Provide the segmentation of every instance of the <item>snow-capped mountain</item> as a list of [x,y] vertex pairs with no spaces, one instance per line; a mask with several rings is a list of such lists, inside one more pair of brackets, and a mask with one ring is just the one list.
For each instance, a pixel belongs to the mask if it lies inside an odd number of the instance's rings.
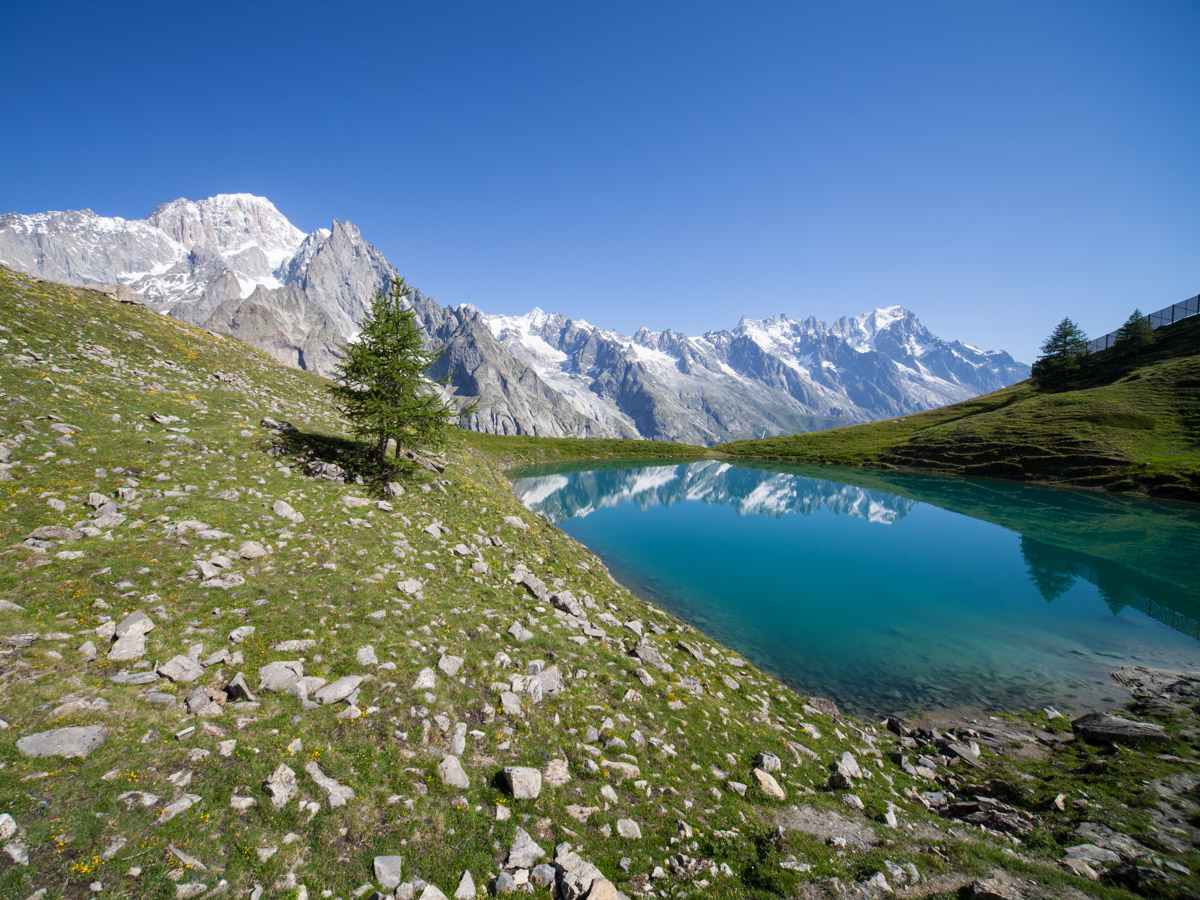
[[703,443],[862,422],[910,413],[975,396],[1026,379],[1030,370],[1001,351],[986,351],[934,336],[911,312],[896,306],[826,324],[814,318],[795,320],[784,315],[756,321],[744,317],[732,331],[712,331],[698,337],[641,329],[631,337],[536,309],[522,316],[485,315],[485,321],[500,343],[582,412],[620,435]]
[[[674,331],[638,331],[632,337],[538,310],[522,316],[487,315],[470,305],[446,308],[417,291],[411,298],[433,345],[445,347],[433,374],[451,378],[456,395],[479,399],[465,425],[486,432],[555,436],[617,436],[705,443],[822,428],[904,414],[977,395],[1025,378],[1030,370],[1001,351],[985,351],[935,337],[910,313],[896,306],[826,325],[815,319],[743,319],[735,329],[690,337]],[[386,288],[394,268],[350,223],[334,220],[330,228],[302,233],[265,198],[233,193],[197,201],[181,199],[164,204],[140,221],[103,216],[90,210],[0,215],[0,261],[33,276],[84,286],[118,286],[152,308],[209,329],[233,335],[289,364],[330,376],[336,367],[339,346],[354,337],[375,293]]]
[[512,488],[525,506],[556,524],[573,517],[589,515],[596,510],[634,502],[640,508],[691,501],[734,506],[739,515],[764,515],[778,518],[789,514],[813,515],[823,509],[887,526],[905,517],[916,504],[915,500],[832,482],[735,466],[714,459],[691,463],[622,470],[603,470],[518,478]]

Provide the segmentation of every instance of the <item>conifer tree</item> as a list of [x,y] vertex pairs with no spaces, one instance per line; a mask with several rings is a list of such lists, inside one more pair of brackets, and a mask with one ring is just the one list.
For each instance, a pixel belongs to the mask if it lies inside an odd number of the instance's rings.
[[416,314],[406,297],[413,292],[401,277],[393,276],[389,290],[376,293],[357,340],[340,347],[343,354],[336,371],[337,381],[330,389],[339,408],[349,421],[355,435],[367,439],[371,445],[369,457],[380,468],[385,463],[389,439],[396,440],[398,455],[402,449],[433,448],[443,443],[445,427],[458,415],[441,397],[426,372],[441,353],[425,351]]
[[1114,345],[1130,350],[1139,350],[1149,346],[1154,340],[1153,329],[1147,317],[1141,313],[1140,309],[1136,309],[1118,330]]
[[1055,390],[1067,390],[1070,380],[1079,370],[1088,352],[1088,340],[1086,334],[1068,317],[1062,320],[1041,347],[1042,355],[1032,366],[1032,376],[1041,388]]

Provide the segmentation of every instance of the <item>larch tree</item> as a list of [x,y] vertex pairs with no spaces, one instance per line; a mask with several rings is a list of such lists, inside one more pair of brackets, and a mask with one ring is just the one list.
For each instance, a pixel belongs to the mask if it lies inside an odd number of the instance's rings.
[[441,353],[426,351],[416,314],[407,298],[413,291],[399,276],[393,276],[388,290],[376,293],[356,340],[341,346],[343,356],[336,369],[336,381],[330,390],[339,409],[348,420],[355,435],[370,442],[369,458],[377,467],[385,466],[389,441],[396,440],[398,456],[402,449],[436,448],[444,442],[446,428],[459,414],[442,397],[426,372]]

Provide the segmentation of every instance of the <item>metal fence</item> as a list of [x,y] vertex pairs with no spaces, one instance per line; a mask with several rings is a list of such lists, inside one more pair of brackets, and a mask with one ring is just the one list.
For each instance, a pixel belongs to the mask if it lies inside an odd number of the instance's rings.
[[[1146,316],[1152,328],[1157,328],[1200,313],[1200,294],[1184,301],[1172,305],[1152,313]],[[1092,353],[1107,349],[1115,343],[1119,334],[1118,330],[1091,341],[1087,350]]]

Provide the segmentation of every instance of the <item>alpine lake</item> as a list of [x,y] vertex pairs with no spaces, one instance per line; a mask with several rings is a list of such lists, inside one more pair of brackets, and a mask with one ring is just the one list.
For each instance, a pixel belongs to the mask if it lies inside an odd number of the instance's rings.
[[946,709],[1030,710],[1052,705],[1067,713],[1114,705],[1129,696],[1108,674],[1124,664],[1170,669],[1200,669],[1200,507],[991,481],[785,465],[749,466],[706,460],[675,464],[624,462],[618,464],[526,469],[516,475],[513,487],[523,503],[596,553],[619,582],[709,635],[801,692],[829,697],[852,712],[868,715],[909,714]]

